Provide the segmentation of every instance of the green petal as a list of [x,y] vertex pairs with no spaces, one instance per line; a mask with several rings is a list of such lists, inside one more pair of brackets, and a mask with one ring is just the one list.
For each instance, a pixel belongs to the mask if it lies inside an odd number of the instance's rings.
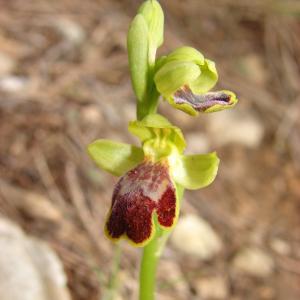
[[144,99],[147,87],[148,61],[148,28],[144,17],[139,13],[133,20],[130,26],[127,39],[128,56],[131,75],[132,85],[138,100],[141,101]]
[[180,156],[177,160],[171,167],[173,175],[174,181],[178,183],[187,189],[197,189],[205,187],[212,183],[215,178],[216,177],[219,163],[219,159],[214,151],[213,153],[207,154]]
[[204,65],[200,67],[201,71],[201,73],[199,77],[193,82],[191,82],[190,87],[194,93],[198,94],[207,92],[212,88],[214,87],[218,80],[218,74],[214,62],[207,59],[205,59],[205,63]]
[[179,152],[182,153],[186,146],[185,141],[183,135],[181,131],[178,127],[172,125],[167,119],[162,116],[158,114],[151,114],[146,116],[143,120],[139,121],[131,121],[128,128],[129,132],[138,137],[143,144],[147,141],[152,140],[156,142],[158,149],[156,150],[162,150],[164,144],[168,144],[170,142],[175,145]]
[[108,140],[102,140],[97,140],[89,145],[87,150],[90,156],[96,163],[99,167],[112,174],[116,176],[120,176],[124,174],[128,171],[136,166],[143,161],[144,157],[143,149],[127,144],[115,142]]

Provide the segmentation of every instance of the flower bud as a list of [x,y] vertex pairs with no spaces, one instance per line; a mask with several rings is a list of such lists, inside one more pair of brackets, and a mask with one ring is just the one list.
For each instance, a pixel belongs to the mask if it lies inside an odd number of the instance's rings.
[[158,1],[156,0],[148,0],[143,3],[140,8],[138,12],[140,14],[144,17],[145,20],[148,27],[148,30],[150,42],[151,47],[155,49],[155,50],[159,47],[160,47],[163,42],[164,19],[164,15],[161,7]]
[[137,14],[130,25],[127,38],[128,57],[132,83],[138,102],[138,110],[144,111],[147,103],[143,103],[147,95],[152,88],[152,80],[149,84],[149,74],[152,74],[155,63],[156,52],[158,47],[163,43],[164,15],[161,7],[157,0],[148,0],[142,4]]

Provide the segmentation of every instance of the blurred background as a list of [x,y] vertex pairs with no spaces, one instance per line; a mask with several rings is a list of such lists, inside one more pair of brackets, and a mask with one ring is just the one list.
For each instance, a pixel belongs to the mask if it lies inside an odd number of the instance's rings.
[[[104,236],[102,230],[106,213],[109,209],[113,187],[117,179],[97,169],[85,152],[86,145],[97,138],[107,138],[130,143],[138,143],[126,130],[128,121],[135,118],[135,99],[131,89],[126,52],[126,35],[129,23],[142,1],[132,0],[9,0],[0,1],[0,300],[62,300],[137,299],[137,282],[140,251],[121,242],[123,251],[120,270],[116,277],[113,266],[118,260],[118,251]],[[284,0],[211,0],[161,0],[166,16],[165,42],[159,54],[164,54],[178,46],[191,45],[216,62],[220,77],[218,88],[234,90],[241,100],[234,110],[192,118],[162,102],[159,110],[184,131],[188,144],[187,153],[217,151],[221,161],[218,177],[211,186],[200,191],[186,192],[179,223],[164,253],[159,269],[157,299],[162,300],[210,299],[251,300],[263,299],[296,300],[300,298],[300,1]]]

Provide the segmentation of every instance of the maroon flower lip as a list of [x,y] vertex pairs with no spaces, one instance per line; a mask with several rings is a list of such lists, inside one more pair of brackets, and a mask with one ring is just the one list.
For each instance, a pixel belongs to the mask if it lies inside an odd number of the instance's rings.
[[223,92],[211,92],[201,95],[195,95],[188,86],[184,86],[184,87],[178,90],[174,95],[174,102],[177,104],[188,104],[192,106],[195,110],[200,111],[204,111],[212,106],[217,104],[224,105],[230,105],[231,96]]
[[115,188],[112,199],[112,206],[106,224],[106,232],[109,238],[114,239],[118,239],[125,236],[135,244],[140,247],[152,238],[154,231],[153,213],[157,212],[158,223],[163,227],[173,227],[176,217],[176,192],[175,187],[170,177],[168,169],[168,165],[166,161],[156,162],[156,163],[146,160],[142,164],[131,170],[120,179]]

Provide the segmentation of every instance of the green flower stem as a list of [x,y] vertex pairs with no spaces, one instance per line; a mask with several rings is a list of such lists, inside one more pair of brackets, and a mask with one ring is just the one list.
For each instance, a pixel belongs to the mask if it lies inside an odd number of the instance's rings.
[[159,96],[159,95],[153,83],[153,80],[152,83],[149,79],[149,85],[151,84],[152,86],[152,90],[148,93],[148,97],[142,102],[137,102],[137,119],[140,120],[141,120],[148,115],[156,113],[158,104]]
[[[155,294],[156,272],[158,263],[161,255],[164,249],[166,243],[169,237],[171,232],[161,230],[156,224],[156,233],[153,239],[149,243],[148,245],[144,247],[143,253],[140,270],[140,291],[139,300],[155,300]],[[177,186],[177,196],[179,200],[179,204],[181,204],[182,199],[184,192],[184,188],[180,186]]]
[[160,242],[159,238],[160,232],[159,234],[158,229],[156,235],[148,245],[144,247],[142,261],[141,260],[140,279],[140,293],[139,300],[154,300],[155,284],[156,278],[156,271],[158,263],[160,256],[158,249],[160,248]]

